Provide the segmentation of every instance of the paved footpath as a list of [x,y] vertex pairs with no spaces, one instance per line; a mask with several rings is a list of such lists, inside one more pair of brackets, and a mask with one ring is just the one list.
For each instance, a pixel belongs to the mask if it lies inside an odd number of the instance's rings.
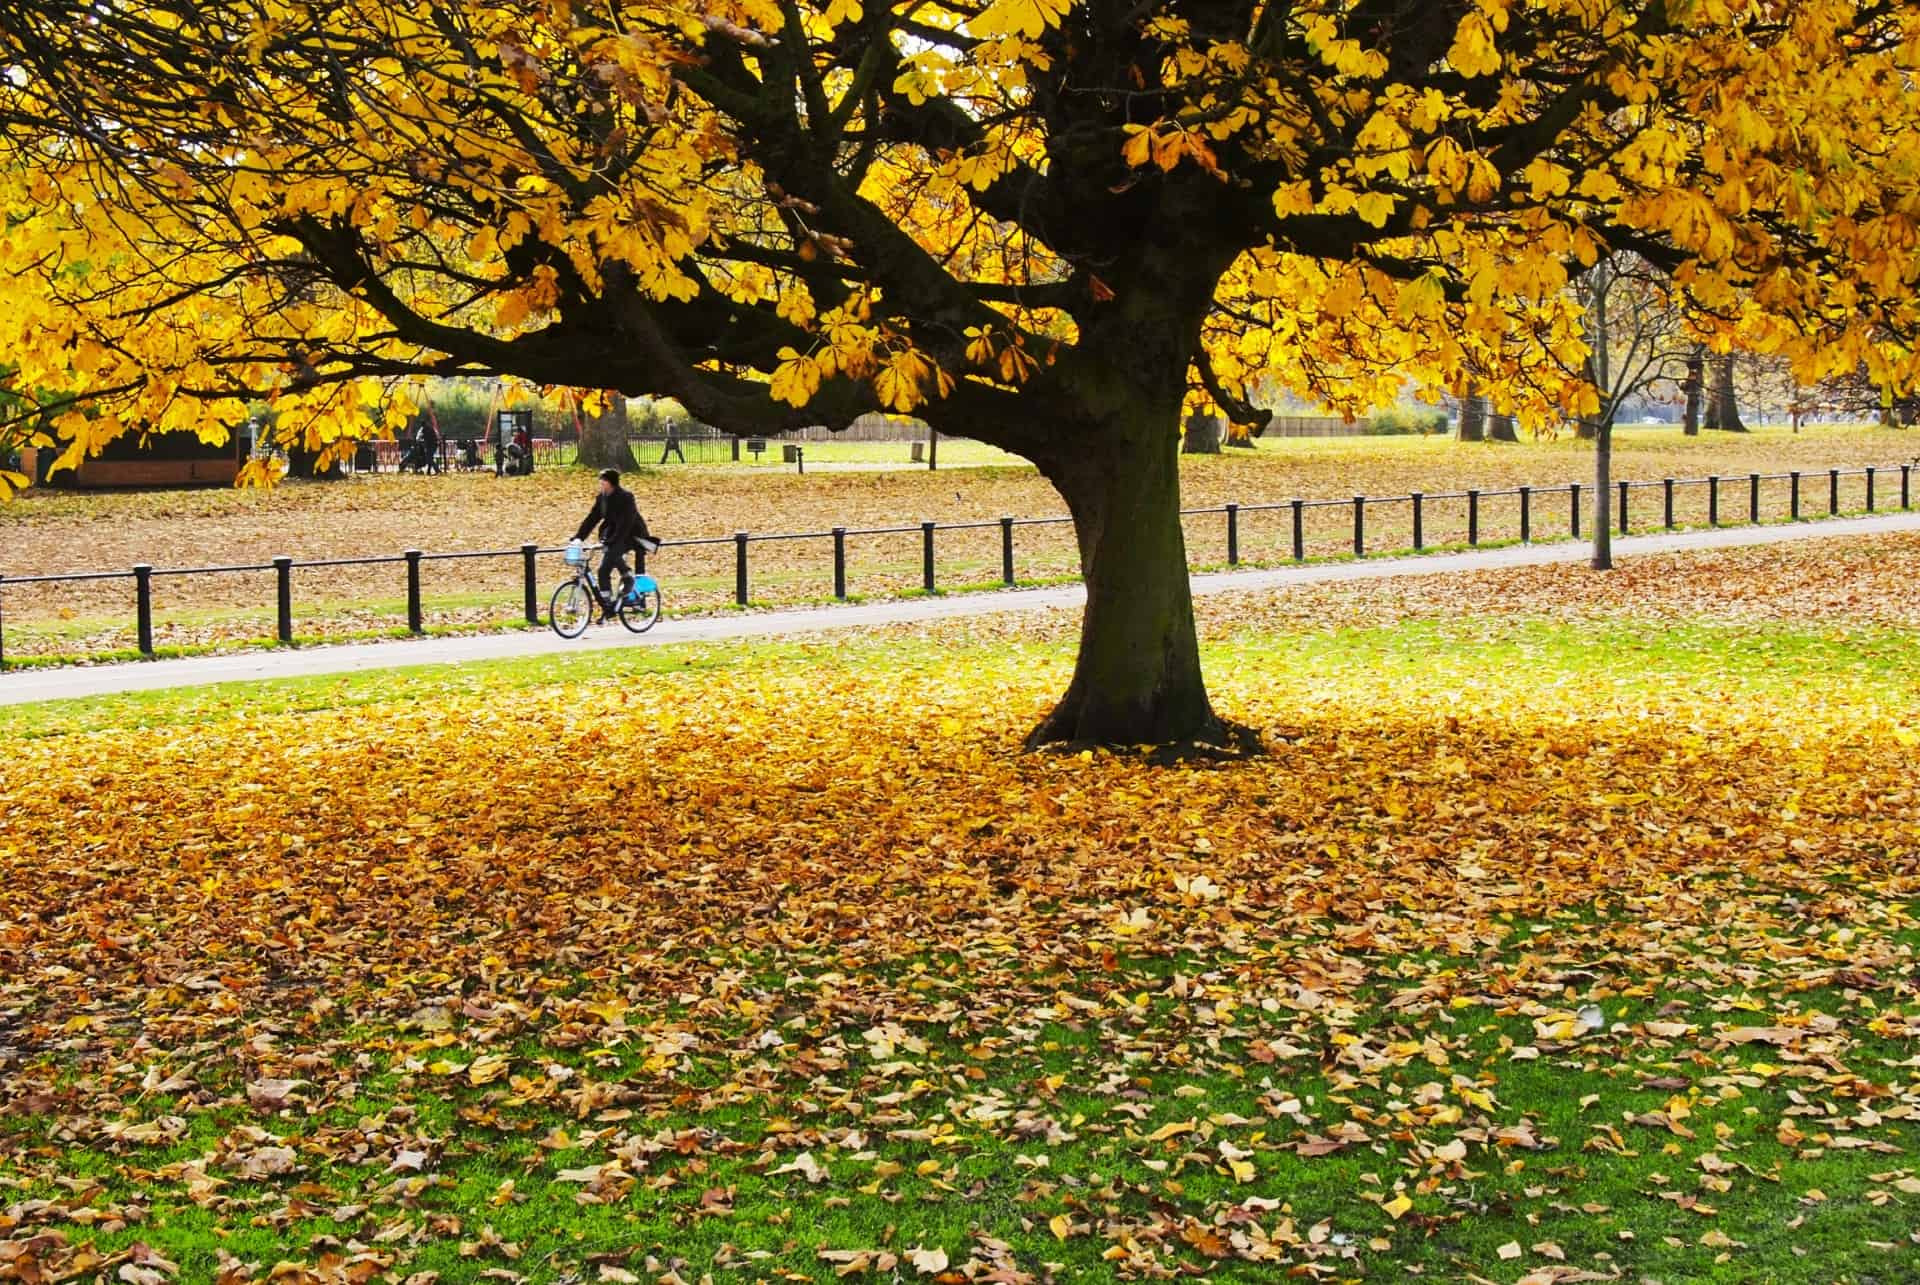
[[[635,636],[616,626],[600,627],[577,641],[562,640],[547,630],[263,651],[172,660],[17,672],[0,676],[0,705],[229,682],[343,673],[357,670],[453,664],[632,646],[653,646],[829,631],[1018,611],[1078,607],[1084,599],[1081,585],[992,592],[820,608],[667,620],[645,635]],[[1199,574],[1192,578],[1195,594],[1281,589],[1305,585],[1584,561],[1591,551],[1585,542],[1561,542],[1481,551],[1290,566],[1265,570]],[[1920,512],[1765,527],[1743,527],[1615,538],[1617,557],[1765,545],[1809,539],[1920,531]]]

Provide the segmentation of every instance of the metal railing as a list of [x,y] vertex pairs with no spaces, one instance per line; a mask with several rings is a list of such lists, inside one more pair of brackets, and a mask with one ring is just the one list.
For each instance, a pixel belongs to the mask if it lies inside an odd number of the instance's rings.
[[[539,626],[538,558],[562,551],[528,543],[513,549],[431,553],[411,549],[397,555],[303,560],[282,556],[260,563],[164,569],[141,563],[125,571],[91,571],[29,576],[0,576],[0,667],[4,667],[4,590],[20,586],[117,580],[134,581],[136,646],[141,656],[154,656],[152,583],[155,578],[272,572],[275,578],[276,643],[294,643],[292,570],[388,565],[405,567],[407,632],[417,635],[426,632],[420,569],[428,562],[520,558],[525,623]],[[1367,516],[1385,506],[1410,505],[1413,551],[1425,551],[1427,506],[1444,501],[1466,502],[1466,545],[1480,546],[1489,502],[1512,499],[1516,505],[1518,540],[1532,542],[1543,497],[1565,495],[1568,536],[1582,537],[1584,483],[1565,484],[1339,499],[1304,499],[1183,509],[1182,517],[1224,517],[1227,566],[1242,565],[1242,519],[1256,513],[1285,513],[1290,519],[1287,553],[1296,564],[1307,560],[1306,514],[1309,509],[1351,508],[1351,556],[1368,557]],[[787,533],[734,532],[730,535],[662,541],[661,548],[733,547],[733,601],[742,608],[751,605],[750,551],[757,542],[831,541],[833,597],[841,601],[849,596],[848,538],[920,534],[922,591],[938,592],[937,537],[942,532],[999,530],[999,581],[1009,588],[1016,584],[1016,529],[1071,523],[1069,516],[1020,518],[1005,515],[997,520],[853,528]],[[1661,526],[1676,529],[1676,494],[1684,488],[1707,487],[1708,526],[1723,526],[1722,496],[1728,486],[1745,482],[1745,524],[1762,523],[1764,484],[1787,483],[1787,520],[1805,520],[1807,481],[1820,475],[1794,472],[1617,482],[1616,521],[1621,534],[1630,532],[1631,494],[1652,490],[1661,497]],[[1917,463],[1826,470],[1826,516],[1840,515],[1842,478],[1865,477],[1865,512],[1879,512],[1879,479],[1898,475],[1898,509],[1913,508],[1913,474]]]

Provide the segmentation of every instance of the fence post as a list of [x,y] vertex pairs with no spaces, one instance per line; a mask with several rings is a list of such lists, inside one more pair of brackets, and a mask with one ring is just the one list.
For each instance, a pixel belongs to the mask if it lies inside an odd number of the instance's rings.
[[1010,587],[1015,584],[1013,541],[1014,519],[1010,516],[1003,516],[1000,521],[1002,540],[1002,576],[1004,584]]
[[1749,480],[1749,519],[1751,525],[1759,525],[1761,521],[1761,486],[1762,478],[1759,473],[1751,473]]
[[285,555],[271,559],[276,573],[277,589],[277,638],[283,644],[291,644],[293,640],[291,593],[291,569],[294,561]]
[[1291,501],[1291,515],[1292,555],[1295,562],[1303,562],[1305,556],[1303,515],[1304,503],[1302,499],[1296,498]]
[[1237,566],[1239,562],[1239,533],[1238,526],[1239,504],[1229,503],[1225,506],[1227,522],[1227,561],[1230,566]]
[[1801,475],[1799,471],[1793,471],[1789,473],[1790,487],[1790,520],[1798,522],[1801,516]]
[[1875,490],[1876,470],[1875,466],[1867,466],[1865,470],[1866,488],[1866,506],[1868,513],[1876,512],[1876,495]]
[[1520,539],[1523,544],[1530,543],[1531,519],[1530,507],[1531,493],[1531,486],[1523,485],[1518,488],[1520,507]]
[[136,624],[137,646],[141,655],[149,657],[153,656],[151,581],[152,565],[140,564],[132,568],[136,583]]
[[1625,535],[1629,533],[1628,501],[1630,483],[1626,480],[1619,480],[1618,485],[1619,519],[1618,524],[1620,534]]
[[1840,470],[1836,469],[1829,469],[1829,516],[1837,516],[1839,511]]
[[1909,510],[1911,506],[1911,478],[1912,466],[1904,463],[1901,467],[1901,510]]
[[1353,505],[1354,518],[1353,537],[1353,549],[1355,557],[1365,557],[1365,506],[1366,500],[1364,495],[1355,495]]
[[411,633],[418,634],[423,632],[423,619],[420,572],[422,550],[414,549],[405,551],[407,586],[407,612],[408,628]]
[[1572,537],[1578,539],[1581,534],[1581,483],[1570,483],[1570,523]]
[[1423,517],[1423,493],[1413,491],[1411,495],[1412,511],[1412,543],[1416,552],[1423,550],[1424,546]]
[[922,536],[923,590],[930,595],[936,591],[935,562],[935,534],[936,524],[932,521],[922,521],[921,526]]
[[[529,625],[540,624],[537,588],[537,544],[522,544],[524,617]],[[644,553],[640,553],[640,569],[644,570]]]
[[1719,527],[1719,507],[1718,484],[1720,479],[1718,475],[1709,475],[1708,479],[1709,491],[1709,527]]
[[1477,546],[1479,539],[1479,515],[1480,493],[1477,489],[1470,489],[1467,493],[1468,505],[1468,542],[1470,546]]
[[1675,479],[1668,477],[1663,480],[1663,515],[1665,529],[1672,531],[1675,527],[1675,508],[1674,504],[1675,490]]
[[846,527],[836,527],[832,529],[833,541],[834,573],[834,595],[836,599],[844,601],[847,597],[846,580]]
[[749,534],[744,531],[739,531],[734,534],[735,552],[735,600],[737,605],[744,607],[749,603],[748,550]]

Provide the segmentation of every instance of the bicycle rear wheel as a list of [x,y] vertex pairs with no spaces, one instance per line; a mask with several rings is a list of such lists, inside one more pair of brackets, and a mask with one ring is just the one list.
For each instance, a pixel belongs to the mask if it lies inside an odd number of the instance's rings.
[[637,634],[650,630],[660,620],[662,611],[661,595],[657,587],[651,591],[640,594],[637,599],[630,595],[623,598],[619,608],[620,619],[628,630]]
[[570,639],[580,637],[591,624],[594,610],[594,594],[580,579],[574,579],[557,586],[551,597],[549,607],[549,619],[552,629],[561,637]]

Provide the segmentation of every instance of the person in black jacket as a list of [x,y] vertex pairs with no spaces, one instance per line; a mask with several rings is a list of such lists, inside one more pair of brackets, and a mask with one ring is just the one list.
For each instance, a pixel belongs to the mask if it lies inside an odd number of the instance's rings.
[[640,547],[639,541],[652,538],[633,494],[620,486],[620,473],[613,468],[600,473],[598,495],[592,508],[578,529],[575,539],[585,541],[597,526],[604,547],[597,574],[602,598],[610,598],[612,574],[617,569],[621,575],[623,596],[632,581],[624,559],[627,553]]
[[422,451],[424,470],[430,474],[437,474],[441,472],[443,463],[442,459],[441,436],[433,423],[430,421],[421,425],[415,440]]

